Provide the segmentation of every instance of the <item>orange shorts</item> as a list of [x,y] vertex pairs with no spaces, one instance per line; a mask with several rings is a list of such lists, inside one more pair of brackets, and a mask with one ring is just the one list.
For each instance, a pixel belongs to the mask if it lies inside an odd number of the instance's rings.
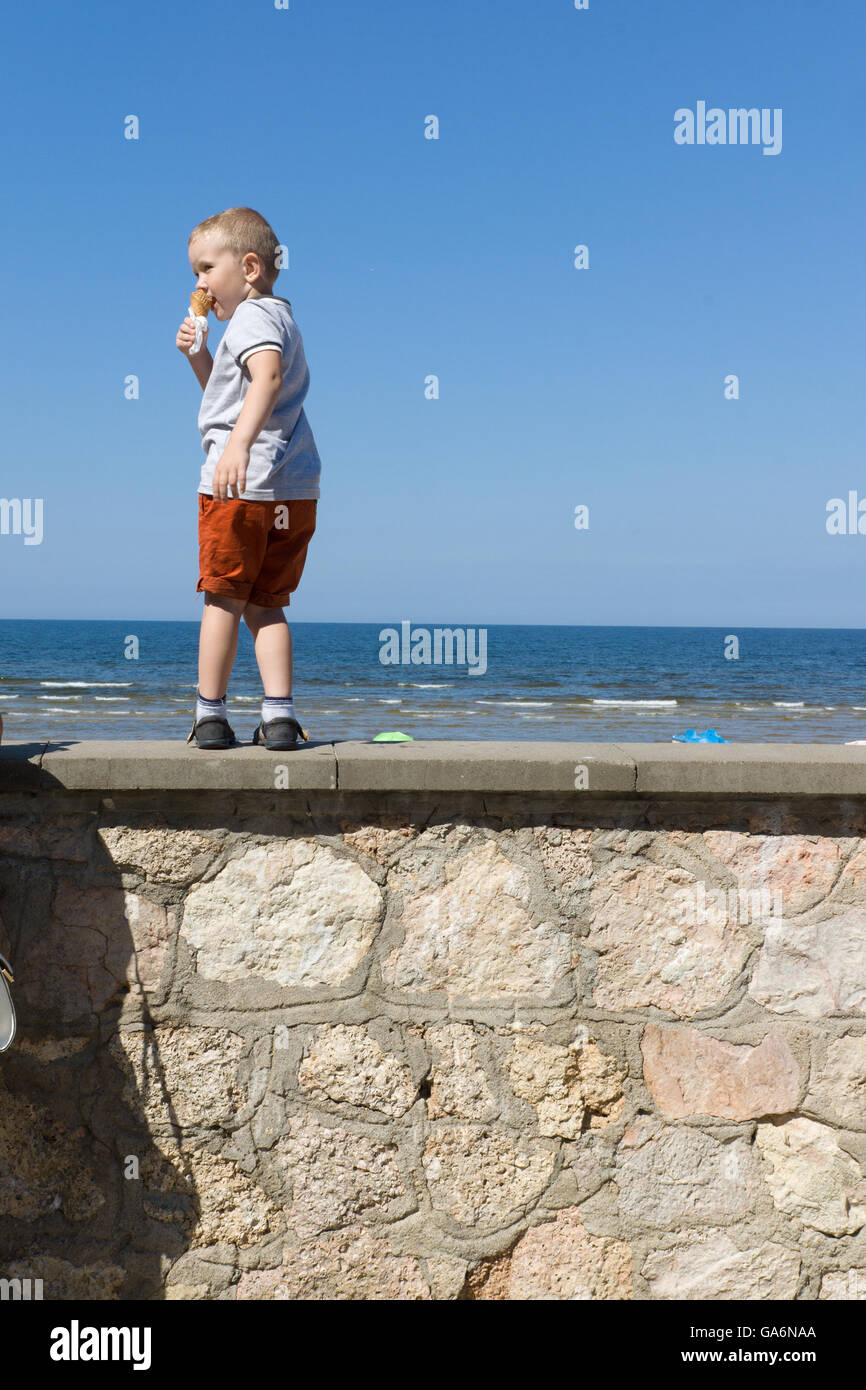
[[260,501],[231,498],[223,502],[203,493],[198,493],[199,576],[196,590],[245,599],[263,608],[289,605],[291,593],[297,588],[305,565],[308,544],[316,528],[317,500]]

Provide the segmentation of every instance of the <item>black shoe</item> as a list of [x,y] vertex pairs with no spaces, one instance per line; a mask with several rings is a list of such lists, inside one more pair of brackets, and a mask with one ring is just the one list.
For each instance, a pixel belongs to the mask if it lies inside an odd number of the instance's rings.
[[207,716],[201,720],[195,723],[186,741],[189,744],[194,738],[198,747],[206,749],[222,749],[239,746],[238,742],[233,731],[225,719],[215,716]]
[[308,736],[297,720],[291,717],[275,719],[267,723],[261,722],[254,732],[252,739],[253,744],[263,743],[267,749],[278,750],[295,750],[298,745],[297,741],[299,733],[303,741],[308,741]]

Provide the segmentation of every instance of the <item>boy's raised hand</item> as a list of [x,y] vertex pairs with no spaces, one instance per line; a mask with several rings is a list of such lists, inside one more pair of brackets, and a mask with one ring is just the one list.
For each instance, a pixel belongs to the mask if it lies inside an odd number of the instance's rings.
[[[176,341],[177,348],[186,356],[190,356],[189,349],[194,345],[196,328],[195,321],[187,316],[182,322],[178,330]],[[207,324],[202,331],[202,341],[199,353],[191,355],[197,357],[206,350],[209,327]]]

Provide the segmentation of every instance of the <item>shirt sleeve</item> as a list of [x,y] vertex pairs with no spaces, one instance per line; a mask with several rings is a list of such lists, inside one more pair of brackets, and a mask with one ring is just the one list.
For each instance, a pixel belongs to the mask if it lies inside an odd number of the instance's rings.
[[277,350],[283,357],[284,349],[283,332],[263,307],[252,301],[243,301],[235,311],[226,330],[225,340],[228,351],[241,367],[255,352],[267,349]]

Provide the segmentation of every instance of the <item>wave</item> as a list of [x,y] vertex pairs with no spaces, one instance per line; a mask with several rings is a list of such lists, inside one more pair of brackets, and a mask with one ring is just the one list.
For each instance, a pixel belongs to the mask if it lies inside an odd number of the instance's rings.
[[500,706],[512,706],[528,708],[532,707],[547,708],[553,705],[554,701],[542,701],[512,700],[478,699],[473,703],[480,704],[488,704]]
[[674,707],[678,705],[678,699],[631,699],[619,698],[615,699],[599,698],[592,698],[591,704],[598,705],[660,707]]

